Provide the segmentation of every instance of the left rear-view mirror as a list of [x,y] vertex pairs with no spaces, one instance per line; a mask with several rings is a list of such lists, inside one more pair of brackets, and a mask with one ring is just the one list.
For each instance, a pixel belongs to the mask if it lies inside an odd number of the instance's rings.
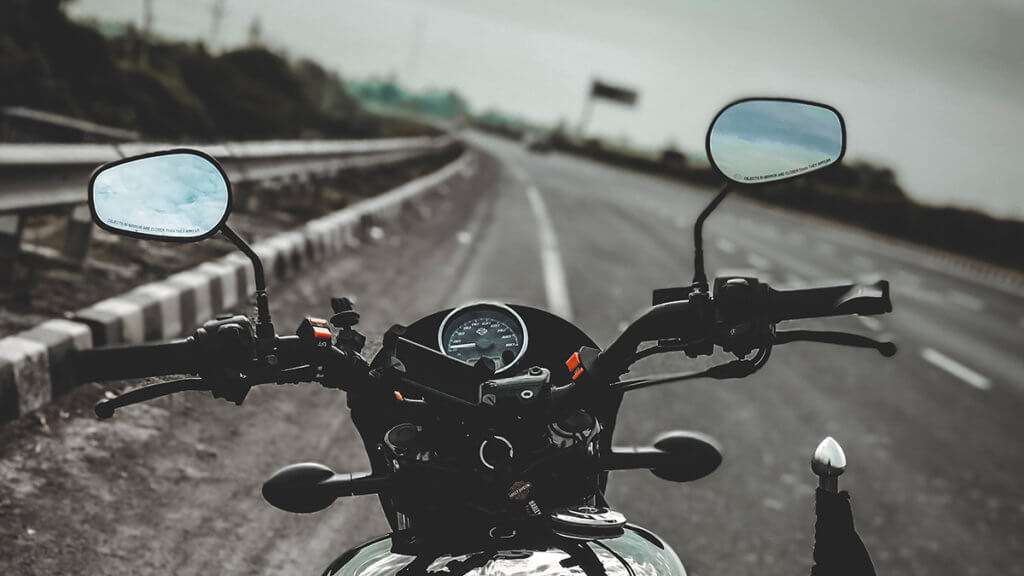
[[95,172],[89,184],[89,202],[94,221],[102,228],[112,232],[139,238],[181,242],[197,241],[216,233],[223,225],[231,209],[231,190],[229,181],[222,167],[211,157],[197,150],[177,149],[128,158],[104,165]]

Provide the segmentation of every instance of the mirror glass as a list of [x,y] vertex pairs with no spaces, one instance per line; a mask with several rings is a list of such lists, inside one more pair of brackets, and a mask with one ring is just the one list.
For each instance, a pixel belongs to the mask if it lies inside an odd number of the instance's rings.
[[91,183],[90,200],[95,218],[102,226],[112,231],[156,239],[183,240],[202,238],[217,229],[228,213],[230,201],[228,182],[218,166],[204,156],[189,151],[177,151],[160,155],[140,157],[105,167],[96,173]]
[[741,184],[757,184],[791,178],[824,168],[838,161],[843,154],[845,133],[839,114],[831,108],[810,103],[767,99],[753,99],[732,104],[719,113],[709,131],[707,145],[710,160],[726,178]]

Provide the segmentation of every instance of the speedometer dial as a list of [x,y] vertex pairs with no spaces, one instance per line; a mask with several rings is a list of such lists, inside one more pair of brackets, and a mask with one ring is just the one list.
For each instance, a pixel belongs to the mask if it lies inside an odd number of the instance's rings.
[[439,332],[439,346],[446,355],[473,365],[482,357],[486,357],[493,361],[497,371],[503,371],[519,360],[526,351],[528,335],[522,320],[516,312],[507,306],[499,304],[479,303],[459,308],[451,312],[443,322]]

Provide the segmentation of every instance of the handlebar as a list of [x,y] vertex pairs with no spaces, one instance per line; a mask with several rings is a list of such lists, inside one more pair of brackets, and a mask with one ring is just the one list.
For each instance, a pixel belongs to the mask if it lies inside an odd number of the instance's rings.
[[[785,320],[854,314],[880,314],[892,311],[888,281],[798,290],[775,290],[753,278],[716,278],[713,298],[706,287],[694,286],[687,298],[654,305],[633,321],[605,351],[583,347],[566,362],[573,380],[559,399],[576,397],[575,385],[595,377],[606,382],[615,382],[636,360],[654,353],[681,350],[693,357],[712,354],[717,346],[737,356],[740,370],[718,375],[706,370],[697,376],[743,377],[763,365],[773,344],[802,340],[875,348],[887,357],[895,352],[895,345],[861,337],[825,332],[776,332],[773,324]],[[290,383],[313,380],[332,388],[363,384],[370,373],[364,359],[346,343],[332,344],[332,333],[323,319],[306,318],[295,336],[257,337],[250,320],[243,316],[224,316],[207,322],[189,338],[165,343],[82,351],[77,354],[76,369],[79,381],[115,380],[176,374],[199,375],[204,386],[216,396],[240,404],[251,386],[267,383]],[[115,407],[166,394],[155,389],[137,392],[109,406]],[[637,353],[642,343],[658,340],[658,344]],[[759,351],[752,362],[745,360],[753,350]],[[427,348],[433,354],[448,360],[444,355]],[[459,405],[474,405],[465,398]]]
[[222,316],[206,323],[188,338],[171,342],[79,351],[74,359],[77,378],[81,381],[118,380],[176,374],[192,374],[200,377],[144,386],[98,403],[95,408],[98,418],[109,418],[117,408],[186,390],[209,390],[215,396],[241,405],[252,386],[271,383],[280,384],[316,381],[329,387],[342,385],[337,382],[360,381],[367,373],[366,363],[356,351],[344,350],[332,345],[332,333],[321,319],[306,319],[295,336],[257,337],[250,320],[244,316]]
[[[892,306],[888,282],[884,280],[869,284],[848,284],[819,288],[788,290],[776,290],[752,278],[716,279],[714,299],[706,292],[696,291],[688,299],[662,303],[651,307],[629,325],[612,344],[584,368],[587,373],[599,372],[604,379],[611,381],[625,372],[637,357],[637,350],[643,342],[671,340],[680,343],[672,349],[684,349],[688,345],[703,342],[706,355],[713,351],[713,344],[721,344],[731,338],[734,326],[758,322],[772,324],[787,320],[847,315],[873,315],[891,312]],[[847,339],[834,337],[823,341],[836,344],[849,344],[875,348],[887,356],[896,350],[891,344],[876,345],[865,339]],[[770,332],[765,332],[765,346],[771,346]]]
[[75,359],[75,369],[78,380],[84,382],[117,380],[178,374],[197,374],[199,368],[197,360],[198,351],[195,339],[190,337],[185,339],[162,343],[84,350],[77,352]]

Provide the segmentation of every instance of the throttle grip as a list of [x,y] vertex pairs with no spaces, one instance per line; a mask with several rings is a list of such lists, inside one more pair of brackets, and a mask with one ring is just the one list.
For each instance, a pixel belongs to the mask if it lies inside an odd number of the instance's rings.
[[874,315],[892,312],[892,306],[888,281],[880,280],[871,284],[852,284],[810,289],[782,290],[768,289],[767,302],[767,311],[769,319],[773,322],[798,319],[848,315]]

